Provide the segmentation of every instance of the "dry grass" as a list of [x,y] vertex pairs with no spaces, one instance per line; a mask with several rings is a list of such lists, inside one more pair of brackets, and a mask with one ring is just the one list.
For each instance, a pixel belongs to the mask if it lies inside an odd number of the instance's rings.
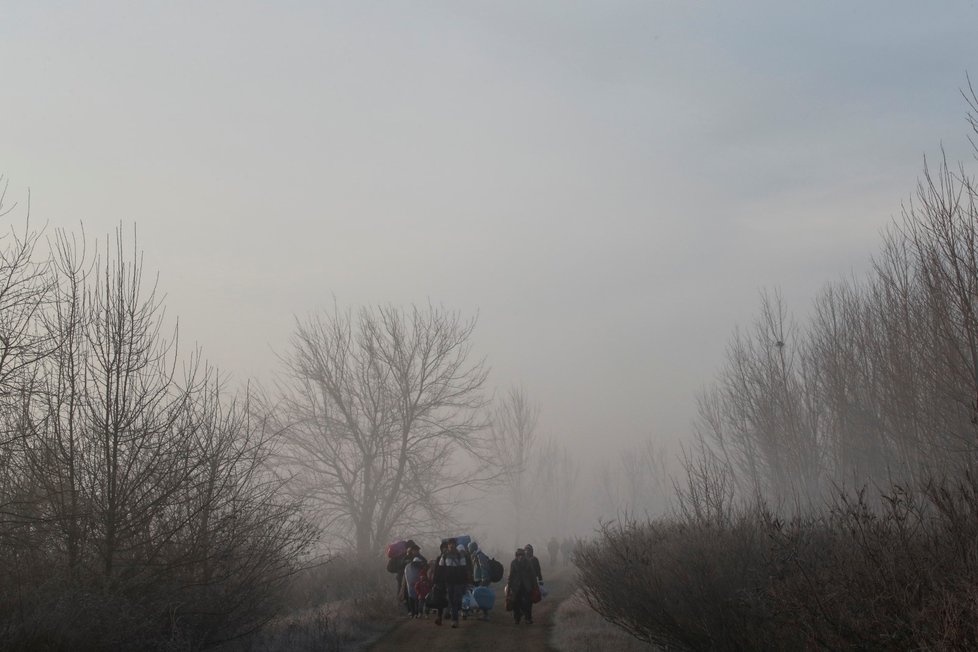
[[221,647],[222,652],[277,652],[283,650],[302,652],[355,652],[364,648],[392,628],[403,610],[395,600],[392,577],[374,559],[362,560],[349,554],[334,556],[329,562],[306,571],[295,578],[286,607],[288,613],[268,623],[251,637]]
[[550,643],[558,652],[599,652],[605,650],[615,650],[619,652],[648,652],[654,648],[648,644],[638,640],[605,620],[590,607],[579,590],[559,606],[554,617],[555,628]]
[[285,650],[300,652],[354,652],[362,649],[384,634],[396,623],[389,600],[377,598],[372,600],[344,600],[295,613],[276,619],[250,639],[226,647],[226,652],[278,652]]

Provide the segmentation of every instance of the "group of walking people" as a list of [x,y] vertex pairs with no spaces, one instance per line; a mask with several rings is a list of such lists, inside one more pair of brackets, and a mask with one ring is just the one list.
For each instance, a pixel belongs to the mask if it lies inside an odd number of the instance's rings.
[[[460,619],[468,614],[481,612],[481,619],[489,621],[489,614],[494,605],[495,595],[489,585],[502,579],[503,565],[484,553],[475,541],[466,536],[443,539],[440,544],[438,557],[429,561],[422,555],[420,546],[412,540],[397,543],[403,544],[403,553],[391,555],[393,549],[388,548],[389,561],[388,570],[397,574],[399,600],[404,603],[411,618],[423,618],[433,612],[435,625],[439,626],[450,619],[452,628],[458,628]],[[511,610],[517,625],[522,621],[532,625],[532,604],[542,598],[543,578],[539,559],[534,556],[532,544],[516,550],[510,565],[505,588],[507,610]]]
[[547,549],[551,566],[556,567],[558,563],[558,555],[559,553],[561,563],[565,565],[569,564],[575,545],[573,540],[567,537],[558,543],[557,537],[551,537],[547,545]]

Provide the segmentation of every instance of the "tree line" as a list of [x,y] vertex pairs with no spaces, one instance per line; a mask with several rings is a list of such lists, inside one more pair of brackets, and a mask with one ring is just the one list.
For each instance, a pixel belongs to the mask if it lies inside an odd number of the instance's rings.
[[[97,242],[80,233],[32,229],[29,214],[18,227],[16,205],[6,205],[5,183],[0,194],[0,216],[11,224],[0,240],[0,635],[12,648],[105,649],[133,647],[199,649],[249,635],[283,608],[294,577],[317,559],[338,554],[374,565],[386,544],[408,531],[418,537],[479,524],[459,506],[474,495],[504,494],[512,516],[514,538],[575,534],[582,468],[566,444],[538,432],[539,407],[517,386],[494,397],[487,387],[490,368],[472,352],[476,320],[439,306],[341,308],[336,305],[296,320],[273,383],[232,388],[198,350],[182,351],[176,320],[166,320],[164,296],[145,268],[135,233],[121,228]],[[599,471],[600,509],[642,509],[663,492],[664,452],[648,441]]]
[[[978,208],[978,188],[964,164],[952,165],[943,157],[933,165],[927,162],[913,197],[905,204],[901,216],[884,232],[882,245],[866,278],[848,278],[826,285],[815,299],[810,316],[803,324],[793,319],[778,292],[763,292],[759,314],[750,328],[733,334],[718,380],[699,397],[697,428],[703,451],[716,457],[744,495],[791,501],[804,506],[820,500],[832,487],[918,483],[932,476],[972,471],[978,458]],[[974,93],[966,96],[973,112],[976,108]]]
[[166,328],[163,301],[152,279],[145,278],[140,250],[120,230],[97,245],[62,230],[43,238],[26,219],[24,228],[11,227],[0,246],[0,636],[10,648],[93,649],[174,647],[198,648],[247,634],[271,616],[276,598],[316,537],[316,531],[303,516],[300,502],[286,494],[267,463],[275,451],[269,419],[249,391],[229,392],[197,351],[181,355],[176,328]]
[[[750,328],[734,332],[716,382],[699,396],[695,443],[684,452],[685,476],[677,482],[677,510],[669,519],[606,521],[598,537],[578,549],[576,560],[587,600],[598,612],[642,640],[679,649],[827,649],[834,650],[973,649],[978,643],[974,590],[978,576],[975,546],[978,518],[978,186],[965,164],[952,165],[943,157],[935,164],[926,163],[914,195],[885,234],[869,275],[828,284],[819,294],[806,321],[793,320],[777,291],[762,293],[760,311]],[[978,134],[978,98],[968,89],[972,143]]]

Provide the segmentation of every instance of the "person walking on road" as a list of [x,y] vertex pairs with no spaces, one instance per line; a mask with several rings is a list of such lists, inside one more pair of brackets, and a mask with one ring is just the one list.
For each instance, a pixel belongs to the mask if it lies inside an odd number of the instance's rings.
[[[491,581],[489,563],[491,559],[481,550],[480,550],[476,541],[471,541],[468,545],[468,549],[471,560],[473,584],[477,587],[490,587]],[[489,609],[481,606],[479,608],[483,612],[482,620],[489,621]]]
[[506,587],[507,598],[511,601],[515,623],[519,624],[524,617],[527,624],[532,624],[532,592],[539,589],[538,581],[532,564],[527,558],[525,549],[516,549],[514,558],[511,562]]
[[440,554],[429,566],[430,577],[432,586],[427,602],[428,606],[434,609],[436,614],[434,624],[440,626],[442,622],[443,611],[447,604],[446,571],[446,567],[442,564],[442,560],[447,551],[449,546],[447,541],[443,541],[440,546]]
[[417,582],[425,569],[426,563],[420,556],[416,556],[405,566],[404,573],[404,591],[410,615],[413,618],[420,618],[421,614],[416,587]]
[[573,541],[569,538],[565,537],[561,544],[560,550],[563,564],[566,565],[570,563],[574,545]]
[[447,541],[448,549],[441,557],[438,563],[444,570],[444,574],[448,604],[451,611],[452,623],[451,628],[458,628],[462,601],[467,586],[471,581],[471,572],[464,546],[456,544],[456,539],[452,538]]
[[547,545],[547,548],[549,556],[549,560],[552,568],[556,567],[560,545],[555,536],[552,536]]

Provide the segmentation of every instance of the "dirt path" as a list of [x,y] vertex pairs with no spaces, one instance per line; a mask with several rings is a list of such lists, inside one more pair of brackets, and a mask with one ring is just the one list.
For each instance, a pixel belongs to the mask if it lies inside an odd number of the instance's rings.
[[534,623],[530,625],[523,623],[515,625],[511,612],[504,611],[502,582],[492,586],[496,592],[496,607],[491,612],[489,622],[476,619],[461,620],[458,629],[451,629],[449,619],[441,626],[435,626],[432,617],[416,620],[407,618],[366,650],[370,652],[412,652],[502,652],[508,650],[517,650],[533,652],[554,651],[548,644],[553,627],[553,614],[560,602],[570,596],[573,591],[571,575],[558,574],[551,577],[545,577],[550,594],[533,608]]

